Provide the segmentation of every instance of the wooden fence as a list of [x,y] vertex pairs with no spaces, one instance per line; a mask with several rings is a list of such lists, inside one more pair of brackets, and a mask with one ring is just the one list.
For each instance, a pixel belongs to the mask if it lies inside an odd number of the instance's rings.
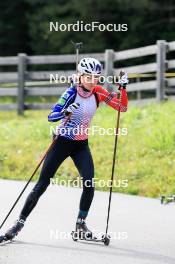
[[[50,108],[52,104],[46,103],[27,103],[25,99],[28,96],[58,96],[67,88],[67,84],[54,83],[50,83],[50,76],[57,76],[58,80],[62,76],[71,76],[75,71],[55,71],[36,71],[30,70],[30,66],[37,65],[71,64],[75,63],[76,59],[75,55],[70,54],[66,55],[29,56],[22,53],[12,57],[0,57],[0,67],[11,66],[16,66],[16,72],[0,72],[0,97],[4,97],[8,96],[12,97],[16,97],[16,103],[0,103],[0,110],[17,110],[19,114],[23,114],[25,109],[43,109]],[[158,101],[164,100],[167,94],[175,94],[175,74],[166,72],[175,68],[175,60],[167,60],[167,55],[173,51],[175,51],[175,41],[171,42],[167,42],[164,40],[158,40],[156,44],[144,47],[133,49],[116,52],[110,49],[107,50],[103,53],[83,54],[80,55],[79,60],[83,57],[93,57],[101,61],[104,65],[104,76],[117,76],[120,70],[114,67],[118,63],[122,61],[153,55],[155,55],[154,62],[140,65],[129,66],[122,69],[126,70],[131,78],[136,81],[129,84],[127,89],[129,93],[134,92],[138,92],[138,100],[140,96],[141,91],[154,91],[156,95],[154,99]],[[141,77],[145,76],[152,76],[151,80],[142,81]],[[107,88],[109,88],[109,84],[107,84]]]

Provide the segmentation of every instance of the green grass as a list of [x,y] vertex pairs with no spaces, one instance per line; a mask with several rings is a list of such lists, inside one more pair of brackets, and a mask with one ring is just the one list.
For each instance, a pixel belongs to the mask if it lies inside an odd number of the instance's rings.
[[[142,195],[150,197],[157,197],[163,193],[168,194],[175,193],[175,121],[175,106],[174,102],[166,102],[161,104],[152,104],[142,107],[129,106],[128,113],[121,113],[121,128],[127,127],[128,131],[127,136],[119,136],[115,174],[116,181],[128,180],[128,188],[113,188],[117,191],[137,195]],[[0,144],[1,148],[0,155],[0,178],[11,179],[26,180],[29,178],[42,154],[51,142],[50,129],[50,125],[55,127],[56,124],[47,122],[47,117],[48,111],[26,111],[24,117],[18,117],[15,112],[0,112]],[[114,140],[114,136],[101,136],[97,134],[94,136],[90,136],[89,140],[92,154],[94,158],[95,168],[95,177],[101,180],[106,180],[111,178],[111,172]],[[92,125],[96,125],[104,128],[115,127],[116,123],[116,112],[109,107],[100,107],[94,117]],[[71,179],[73,181],[78,178],[78,173],[73,164],[72,160],[68,158],[61,166],[55,175],[59,179]],[[39,172],[33,179],[37,179]],[[109,188],[101,188],[106,191]]]

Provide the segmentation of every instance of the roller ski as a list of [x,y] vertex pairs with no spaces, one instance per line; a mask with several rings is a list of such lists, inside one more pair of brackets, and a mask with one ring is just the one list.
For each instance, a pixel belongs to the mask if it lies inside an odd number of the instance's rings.
[[14,237],[18,235],[18,234],[24,226],[24,220],[20,219],[21,220],[17,220],[13,226],[8,230],[7,231],[5,234],[6,235],[0,236],[0,243],[3,243],[8,241],[12,241],[14,238]]
[[75,241],[82,240],[90,242],[101,242],[105,244],[105,245],[109,245],[110,241],[110,240],[109,236],[107,236],[103,235],[100,239],[98,238],[88,229],[86,224],[84,220],[82,219],[78,219],[76,225],[76,230],[71,232],[72,238]]
[[161,195],[160,200],[162,205],[163,204],[167,204],[171,202],[175,202],[175,195],[166,195],[168,196],[164,195]]

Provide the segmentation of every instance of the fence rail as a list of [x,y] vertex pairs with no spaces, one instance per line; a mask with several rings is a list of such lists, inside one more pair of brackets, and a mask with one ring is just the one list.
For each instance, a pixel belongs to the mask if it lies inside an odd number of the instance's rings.
[[[48,103],[44,104],[34,103],[26,103],[25,96],[51,96],[60,95],[66,88],[66,84],[54,83],[50,83],[51,75],[56,76],[57,81],[62,76],[70,76],[75,72],[71,70],[57,70],[48,70],[38,71],[30,69],[32,65],[52,65],[73,64],[76,60],[76,56],[72,54],[63,55],[29,56],[21,52],[18,56],[8,57],[0,57],[0,68],[6,66],[16,66],[16,71],[0,72],[0,97],[8,96],[17,98],[16,103],[10,104],[0,104],[0,110],[17,110],[19,114],[23,114],[25,109],[45,109],[52,105]],[[175,95],[175,74],[167,74],[165,73],[169,70],[175,69],[175,60],[167,60],[167,54],[175,50],[175,41],[167,42],[164,40],[158,40],[156,44],[144,47],[115,52],[113,49],[107,49],[104,53],[82,54],[80,55],[79,59],[86,57],[93,57],[104,63],[104,76],[117,76],[119,73],[119,69],[113,66],[122,61],[155,55],[154,62],[139,65],[135,65],[122,68],[128,72],[129,76],[135,78],[137,82],[131,82],[127,87],[128,92],[138,92],[138,99],[141,99],[141,91],[154,91],[156,95],[155,99],[158,101],[164,100],[166,95]],[[152,76],[152,80],[141,81],[141,77]],[[106,83],[107,88],[111,88],[112,86]],[[171,78],[167,78],[168,75]]]

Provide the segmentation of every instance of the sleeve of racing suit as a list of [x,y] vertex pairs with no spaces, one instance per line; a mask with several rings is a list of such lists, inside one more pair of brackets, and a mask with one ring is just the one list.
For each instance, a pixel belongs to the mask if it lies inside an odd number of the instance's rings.
[[99,100],[99,102],[104,102],[108,105],[117,110],[119,110],[119,107],[121,112],[125,112],[127,111],[128,103],[127,93],[126,89],[121,88],[120,91],[120,98],[117,98],[117,93],[113,92],[109,92],[101,86],[96,86],[94,90],[94,91],[97,95]]
[[76,95],[76,88],[74,87],[69,87],[61,96],[56,104],[52,107],[52,111],[51,112],[48,116],[48,121],[51,122],[55,122],[60,120],[65,117],[65,115],[64,111],[70,104],[74,102]]

